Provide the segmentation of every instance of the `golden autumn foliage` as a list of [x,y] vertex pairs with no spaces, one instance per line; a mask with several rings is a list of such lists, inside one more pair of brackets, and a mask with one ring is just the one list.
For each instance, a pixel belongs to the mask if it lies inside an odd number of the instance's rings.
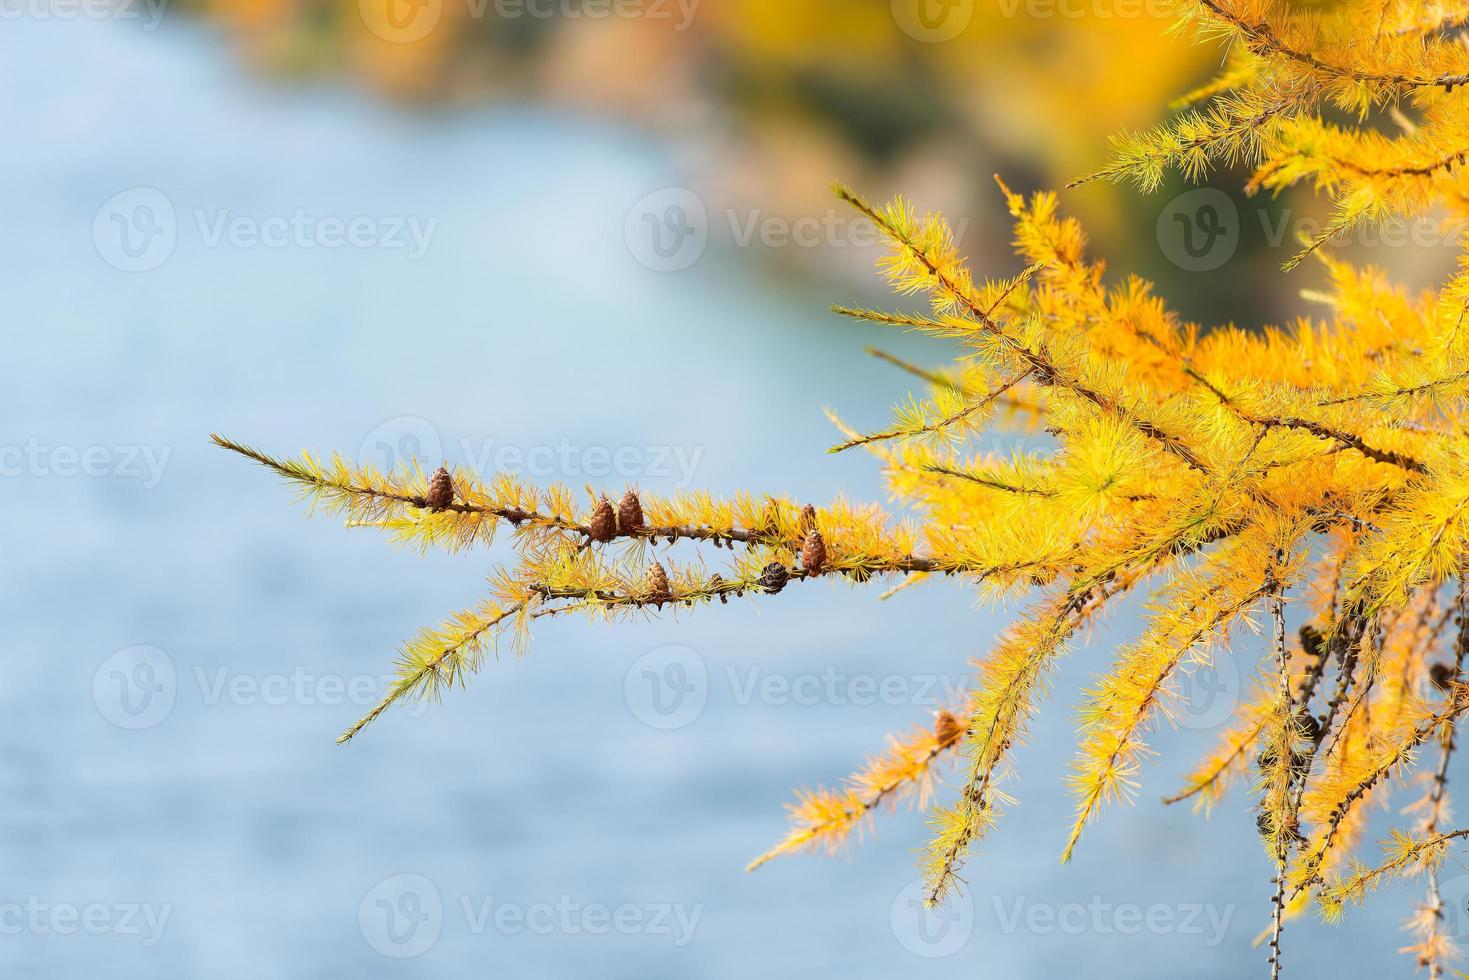
[[[1233,788],[1253,795],[1263,849],[1274,866],[1270,970],[1279,975],[1284,921],[1314,904],[1331,919],[1387,882],[1423,878],[1427,892],[1411,952],[1432,976],[1443,976],[1456,950],[1444,930],[1437,872],[1466,831],[1451,827],[1447,777],[1457,721],[1468,707],[1465,555],[1469,540],[1469,443],[1464,398],[1469,382],[1469,263],[1437,290],[1413,293],[1310,244],[1325,278],[1314,315],[1260,330],[1183,323],[1142,279],[1108,276],[1054,193],[1025,196],[1000,186],[1014,223],[1015,274],[978,278],[959,254],[949,224],[900,200],[878,208],[841,186],[838,195],[881,228],[891,246],[880,268],[896,294],[922,301],[907,312],[838,308],[841,314],[949,340],[957,358],[943,371],[888,360],[928,382],[884,430],[862,434],[839,422],[839,451],[860,447],[880,461],[904,516],[840,499],[817,508],[774,494],[652,496],[626,488],[536,487],[506,475],[377,471],[337,457],[281,460],[218,436],[216,442],[280,473],[312,506],[419,548],[472,549],[508,533],[517,558],[493,575],[487,601],[404,644],[395,687],[344,741],[402,698],[434,697],[467,680],[501,639],[522,650],[535,619],[576,614],[607,620],[795,591],[820,578],[891,589],[951,575],[984,596],[1028,604],[977,663],[974,689],[934,720],[895,737],[839,787],[799,793],[787,837],[751,865],[806,848],[834,852],[888,804],[930,805],[933,834],[923,857],[931,901],[942,902],[1017,793],[1013,756],[1050,691],[1061,658],[1087,641],[1087,626],[1124,595],[1148,594],[1146,623],[1080,697],[1078,747],[1068,778],[1076,808],[1057,845],[1065,861],[1112,804],[1132,799],[1155,733],[1173,717],[1183,679],[1234,646],[1241,631],[1266,637],[1257,681],[1208,755],[1167,802],[1211,807]],[[1452,36],[1469,10],[1358,2],[1303,14],[1262,0],[1187,0],[1184,23],[1231,43],[1227,71],[1182,119],[1148,135],[1123,137],[1104,175],[1155,186],[1168,165],[1196,176],[1216,160],[1249,159],[1263,188],[1307,178],[1335,199],[1342,224],[1427,208],[1463,208],[1457,163],[1432,164],[1467,151],[1469,49]],[[1358,857],[1367,807],[1384,804],[1405,779],[1417,779],[1416,824],[1394,831],[1376,859]],[[1050,435],[1048,450],[1000,455],[980,448],[981,437],[1036,427]],[[941,794],[935,780],[944,762],[958,766],[958,786]],[[1390,136],[1376,125],[1387,108],[1402,130]]]

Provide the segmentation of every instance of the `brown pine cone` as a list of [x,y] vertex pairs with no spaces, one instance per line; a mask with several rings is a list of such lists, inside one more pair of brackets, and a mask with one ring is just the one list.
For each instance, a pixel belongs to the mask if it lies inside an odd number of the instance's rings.
[[801,559],[802,565],[806,572],[812,574],[819,574],[825,566],[827,557],[825,543],[819,531],[813,529],[807,533],[801,551]]
[[773,594],[781,592],[789,580],[789,571],[786,566],[778,562],[772,562],[764,568],[757,583],[769,593]]
[[648,581],[649,593],[649,601],[661,607],[665,602],[672,600],[667,573],[662,564],[655,561],[650,568]]
[[722,577],[719,573],[714,573],[708,581],[707,586],[710,592],[717,595],[722,604],[728,604],[728,594],[724,587],[724,581]]
[[936,713],[935,728],[935,737],[940,747],[947,747],[957,742],[964,733],[964,727],[952,713],[946,710],[941,710]]
[[430,509],[437,512],[444,510],[452,505],[454,501],[454,486],[452,478],[446,467],[440,466],[431,477],[428,493],[425,498],[425,502]]
[[637,534],[644,527],[644,516],[640,500],[635,492],[629,488],[619,502],[618,513],[619,528],[622,534],[627,535]]
[[1297,726],[1303,738],[1310,742],[1317,742],[1321,733],[1321,727],[1320,722],[1315,715],[1302,708],[1297,714]]
[[1430,668],[1429,674],[1432,685],[1439,691],[1448,691],[1455,677],[1453,667],[1445,663],[1434,663]]
[[808,503],[802,509],[800,516],[800,528],[803,533],[807,533],[816,529],[817,525],[817,513],[813,505]]
[[589,524],[589,531],[591,539],[600,542],[607,542],[617,535],[617,518],[609,501],[604,497],[599,503],[593,514]]

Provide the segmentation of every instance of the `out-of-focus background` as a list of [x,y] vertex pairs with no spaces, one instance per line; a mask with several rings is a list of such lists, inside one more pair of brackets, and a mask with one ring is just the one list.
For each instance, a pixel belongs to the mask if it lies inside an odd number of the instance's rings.
[[[392,712],[346,749],[332,737],[378,698],[397,640],[478,598],[494,555],[405,555],[372,533],[306,519],[276,480],[207,444],[213,430],[280,452],[334,448],[383,466],[415,456],[579,484],[882,496],[869,459],[828,456],[827,404],[858,425],[878,425],[910,381],[862,352],[870,343],[937,364],[943,348],[834,319],[829,302],[880,302],[872,231],[835,206],[827,186],[839,177],[877,198],[899,190],[955,219],[979,271],[1014,271],[993,172],[1021,190],[1056,186],[1102,162],[1107,133],[1160,119],[1168,99],[1207,78],[1219,54],[1163,37],[1166,17],[1134,0],[933,1],[369,0],[357,3],[7,0],[0,4],[0,267],[6,334],[0,440],[5,655],[0,712],[0,971],[25,978],[589,977],[625,978],[982,976],[1239,977],[1264,966],[1251,942],[1267,913],[1267,874],[1247,802],[1233,797],[1209,822],[1156,802],[1216,734],[1261,651],[1250,638],[1196,684],[1132,811],[1110,810],[1067,869],[1058,866],[1075,693],[1133,623],[1122,615],[1072,659],[1022,758],[1021,803],[969,868],[969,893],[940,915],[920,910],[913,888],[922,814],[885,815],[849,858],[794,857],[746,876],[742,864],[784,833],[781,805],[797,785],[839,780],[891,731],[927,722],[1010,614],[943,583],[877,603],[874,593],[820,588],[622,628],[546,623],[525,660],[503,659],[442,704]],[[1180,309],[1207,320],[1294,315],[1316,272],[1276,273],[1308,201],[1251,201],[1210,188],[1147,197],[1102,186],[1063,195],[1117,269],[1151,274]],[[1402,894],[1341,926],[1293,925],[1288,942],[1317,975],[1406,976],[1396,930],[1412,899]],[[1445,886],[1460,910],[1469,878]]]

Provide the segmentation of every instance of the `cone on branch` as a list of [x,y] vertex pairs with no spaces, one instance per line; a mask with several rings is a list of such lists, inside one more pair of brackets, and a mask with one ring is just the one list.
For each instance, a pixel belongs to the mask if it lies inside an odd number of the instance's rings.
[[941,710],[936,713],[934,732],[936,740],[939,746],[945,748],[956,743],[965,733],[964,725],[950,712],[946,710]]
[[654,562],[650,568],[648,580],[649,596],[649,601],[660,607],[672,598],[666,570],[659,562]]
[[452,477],[445,466],[440,466],[431,477],[427,495],[424,499],[428,507],[435,512],[442,511],[453,505],[455,492]]
[[1299,635],[1303,650],[1308,657],[1315,658],[1322,656],[1326,651],[1325,639],[1322,633],[1310,624],[1306,624],[1300,628]]
[[809,503],[803,506],[800,515],[800,529],[803,533],[808,533],[816,529],[817,523],[817,513],[813,505]]
[[819,531],[813,529],[808,532],[803,543],[801,551],[801,560],[804,570],[809,574],[820,574],[826,566],[827,553],[824,541]]
[[588,528],[591,539],[595,541],[604,543],[613,539],[617,533],[617,518],[609,501],[604,497],[600,501],[591,518]]
[[634,490],[628,489],[622,497],[618,507],[618,524],[620,531],[623,535],[635,535],[644,528],[644,515],[640,500]]
[[781,592],[789,580],[789,569],[783,564],[779,562],[773,562],[764,567],[757,583],[769,593],[773,594]]

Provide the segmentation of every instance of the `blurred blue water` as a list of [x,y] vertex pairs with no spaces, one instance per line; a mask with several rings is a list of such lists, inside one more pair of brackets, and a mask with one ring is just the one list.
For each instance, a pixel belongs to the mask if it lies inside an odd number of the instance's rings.
[[[332,739],[372,698],[398,639],[479,597],[488,557],[402,554],[372,533],[305,519],[277,481],[208,445],[215,430],[285,453],[312,446],[372,454],[407,445],[461,463],[487,453],[570,447],[549,471],[579,485],[596,447],[630,450],[645,489],[768,487],[815,499],[882,494],[869,460],[823,455],[833,435],[818,408],[832,404],[861,424],[877,423],[907,383],[860,353],[871,332],[833,322],[824,305],[848,296],[772,292],[749,256],[714,248],[686,271],[652,273],[625,246],[624,221],[632,202],[682,178],[661,149],[616,129],[529,109],[408,115],[336,91],[278,89],[242,75],[217,38],[174,22],[151,35],[115,23],[16,20],[0,30],[0,228],[6,342],[0,446],[26,448],[25,461],[2,482],[4,666],[0,706],[0,959],[6,976],[41,978],[583,977],[642,978],[977,976],[1228,977],[1260,975],[1264,957],[1249,944],[1266,915],[1268,869],[1238,797],[1207,823],[1155,802],[1214,734],[1206,723],[1158,738],[1168,750],[1128,814],[1108,812],[1067,869],[1055,862],[1070,809],[1062,786],[1076,692],[1132,617],[1123,617],[1070,662],[1021,762],[1020,803],[968,871],[971,889],[946,933],[907,908],[922,814],[888,815],[849,859],[793,858],[746,876],[742,864],[784,832],[780,806],[795,785],[838,780],[890,731],[930,718],[929,684],[955,685],[1007,616],[942,583],[878,604],[871,593],[822,589],[612,629],[571,621],[543,624],[527,659],[504,658],[437,707],[390,713],[348,749]],[[396,249],[210,246],[205,229],[223,213],[256,221],[301,211],[317,216],[410,216],[437,223],[421,259]],[[1411,898],[1401,894],[1335,929],[1304,922],[1288,932],[1287,950],[1317,976],[1408,976],[1396,926]],[[646,725],[624,687],[645,653],[678,643],[708,672],[708,704],[691,723],[668,731]],[[109,198],[140,188],[160,193],[176,214],[176,245],[157,269],[126,273],[96,220]],[[143,665],[174,701],[134,717],[119,699]],[[747,695],[750,683],[830,682],[837,696]],[[850,678],[894,679],[902,690],[871,705]],[[94,449],[100,476],[66,475],[68,452]],[[332,686],[359,677],[373,690],[349,697]],[[654,465],[665,446],[690,465]],[[1163,924],[1136,925],[1129,905]]]

